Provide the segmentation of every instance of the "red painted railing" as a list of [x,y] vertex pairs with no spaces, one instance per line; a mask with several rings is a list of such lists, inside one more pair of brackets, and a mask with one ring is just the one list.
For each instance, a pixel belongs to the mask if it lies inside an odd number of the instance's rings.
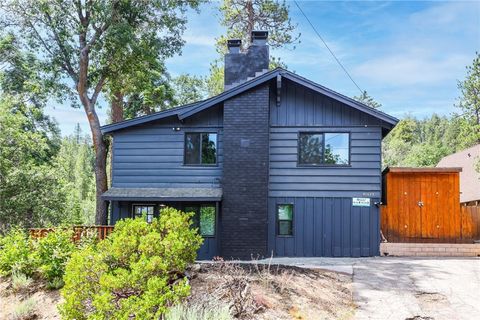
[[[91,232],[96,232],[98,239],[102,240],[106,238],[109,234],[113,232],[115,226],[102,225],[100,226],[76,226],[70,227],[74,230],[73,241],[77,241],[81,239],[83,235],[89,234]],[[50,232],[54,232],[56,228],[30,228],[29,231],[31,237],[36,239],[37,238],[41,238],[45,236]],[[69,228],[64,228],[67,229]]]

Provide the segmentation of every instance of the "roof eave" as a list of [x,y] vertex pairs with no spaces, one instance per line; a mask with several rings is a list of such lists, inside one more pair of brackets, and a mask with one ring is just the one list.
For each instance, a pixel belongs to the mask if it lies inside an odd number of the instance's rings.
[[191,109],[181,113],[180,112],[178,116],[180,120],[182,120],[193,115],[214,105],[222,102],[238,94],[246,91],[258,85],[275,78],[279,74],[281,74],[283,69],[278,68],[257,77],[251,80],[237,86],[218,95],[212,99],[198,105]]
[[145,123],[152,121],[158,120],[173,116],[177,116],[179,112],[185,109],[192,108],[200,102],[195,102],[197,103],[193,103],[181,106],[175,108],[162,111],[149,115],[139,117],[132,119],[122,121],[117,123],[109,124],[105,125],[100,128],[102,134],[107,134],[119,130],[133,126]]
[[286,72],[282,75],[286,78],[290,80],[301,84],[308,88],[325,95],[331,98],[339,101],[360,111],[364,112],[381,120],[392,126],[388,129],[392,129],[399,121],[399,119],[377,110],[359,102],[353,99],[315,83],[309,80],[290,72]]
[[104,200],[109,201],[166,201],[186,201],[184,202],[210,201],[214,202],[216,201],[220,201],[223,199],[220,197],[141,197],[131,196],[133,197],[125,196],[113,196],[103,195],[100,197]]

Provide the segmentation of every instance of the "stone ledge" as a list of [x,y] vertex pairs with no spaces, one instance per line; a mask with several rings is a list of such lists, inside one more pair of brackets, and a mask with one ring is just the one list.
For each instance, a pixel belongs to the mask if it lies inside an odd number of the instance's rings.
[[413,256],[418,257],[422,256],[429,257],[459,257],[463,256],[468,257],[480,257],[480,243],[470,244],[456,244],[434,243],[380,243],[380,254],[383,256]]

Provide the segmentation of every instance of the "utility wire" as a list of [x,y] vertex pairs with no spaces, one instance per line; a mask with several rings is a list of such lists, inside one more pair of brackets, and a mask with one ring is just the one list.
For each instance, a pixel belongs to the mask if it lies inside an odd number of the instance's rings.
[[294,0],[295,5],[296,5],[309,24],[328,50],[333,57],[356,87],[357,87],[361,94],[364,92],[354,80],[352,77],[340,61],[336,56],[316,29],[310,20],[301,8],[296,0]]

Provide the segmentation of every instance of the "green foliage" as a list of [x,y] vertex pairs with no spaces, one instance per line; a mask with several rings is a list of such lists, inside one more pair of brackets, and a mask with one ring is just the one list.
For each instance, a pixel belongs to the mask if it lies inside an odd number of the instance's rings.
[[122,97],[134,93],[139,93],[138,88],[146,88],[148,95],[141,91],[139,98],[148,97],[152,99],[161,96],[157,101],[163,101],[163,96],[156,89],[155,84],[164,78],[164,60],[179,52],[183,44],[182,36],[186,22],[185,11],[190,8],[197,9],[202,0],[108,1],[81,1],[67,0],[59,2],[52,0],[39,1],[33,0],[4,0],[0,6],[0,25],[4,26],[5,31],[15,34],[21,48],[30,54],[36,56],[47,81],[56,85],[55,95],[69,98],[74,106],[83,105],[90,126],[95,153],[96,174],[96,223],[104,223],[107,217],[105,202],[100,200],[100,195],[107,190],[107,174],[106,161],[107,147],[102,135],[96,105],[102,92],[107,94],[107,98],[117,95]]
[[397,125],[383,141],[383,166],[399,166],[428,167],[435,166],[442,157],[464,149],[476,144],[469,136],[462,135],[463,128],[467,125],[465,119],[458,117],[447,118],[435,114],[428,118],[421,120],[408,116],[401,120]]
[[158,318],[166,312],[168,306],[189,295],[189,286],[183,274],[188,264],[193,262],[202,239],[191,226],[191,215],[167,207],[150,225],[141,218],[124,220],[117,223],[114,232],[105,240],[94,246],[88,246],[73,254],[67,265],[65,277],[65,286],[61,292],[65,300],[60,308],[63,319],[147,319]]
[[206,83],[204,79],[200,77],[194,76],[187,74],[183,74],[173,79],[173,87],[175,94],[175,101],[177,105],[184,105],[190,103],[196,102],[205,99],[207,96],[207,92]]
[[368,91],[363,91],[361,95],[359,96],[355,96],[352,98],[362,103],[375,109],[381,108],[382,106],[382,104],[374,100],[367,92]]
[[12,228],[6,235],[0,238],[0,275],[9,275],[13,273],[20,273],[30,277],[34,273],[35,265],[32,255],[32,247],[28,234],[21,229],[17,228]]
[[125,119],[129,119],[144,115],[147,115],[156,112],[168,109],[176,105],[174,94],[174,90],[170,82],[170,78],[166,76],[158,79],[154,79],[149,83],[144,84],[137,91],[133,91],[124,98],[123,106],[124,116]]
[[12,273],[11,278],[13,292],[17,293],[20,292],[27,290],[32,283],[32,278],[28,277],[22,273],[16,271]]
[[61,287],[61,281],[65,271],[65,266],[75,249],[75,245],[72,240],[73,232],[71,229],[66,229],[58,228],[53,232],[49,232],[45,237],[41,238],[34,242],[35,250],[33,255],[38,268],[39,275],[46,280],[49,287],[54,288]]
[[232,315],[227,305],[206,305],[202,306],[177,304],[173,307],[169,309],[165,317],[165,320],[228,320],[233,319]]
[[36,303],[33,297],[31,297],[19,303],[15,308],[12,315],[12,320],[21,320],[30,319],[34,318],[35,309],[36,307]]
[[0,102],[0,144],[2,148],[0,155],[0,231],[13,225],[34,226],[40,226],[60,222],[62,218],[62,205],[65,201],[65,195],[62,191],[58,177],[52,163],[52,158],[59,151],[54,140],[59,139],[57,130],[49,131],[48,125],[39,119],[44,119],[43,110],[33,105],[25,104],[12,97],[8,96]]
[[226,40],[233,38],[241,38],[243,47],[247,47],[252,43],[251,32],[255,30],[269,31],[269,35],[268,44],[273,48],[283,47],[286,45],[296,43],[301,34],[295,34],[296,24],[292,23],[289,13],[289,7],[285,1],[265,0],[259,0],[255,1],[249,0],[224,0],[220,7],[221,19],[220,24],[228,29],[227,35],[219,38],[217,43],[218,51],[224,53],[226,49]]
[[[226,43],[228,39],[238,38],[242,39],[242,46],[244,49],[249,47],[252,42],[251,33],[254,30],[269,31],[268,45],[274,49],[288,46],[299,42],[300,35],[295,32],[297,25],[292,23],[289,13],[289,7],[285,1],[265,0],[251,1],[253,0],[223,0],[220,6],[220,23],[227,29],[227,33],[217,39],[216,48],[220,57],[211,63],[210,68],[210,74],[206,80],[207,91],[211,97],[224,91],[224,79],[223,56],[227,51]],[[277,67],[288,68],[279,58],[271,57],[269,68],[273,69]]]
[[462,95],[457,106],[462,112],[461,116],[468,124],[468,126],[462,128],[462,133],[467,135],[476,143],[480,143],[480,53],[477,52],[472,64],[466,67],[467,71],[466,78],[458,83],[458,87],[460,90]]
[[63,209],[65,216],[62,220],[68,223],[80,225],[87,224],[93,224],[94,220],[95,206],[95,184],[94,165],[95,155],[88,136],[82,134],[78,124],[74,134],[62,139],[61,147],[54,161],[57,175],[62,189],[66,197]]

